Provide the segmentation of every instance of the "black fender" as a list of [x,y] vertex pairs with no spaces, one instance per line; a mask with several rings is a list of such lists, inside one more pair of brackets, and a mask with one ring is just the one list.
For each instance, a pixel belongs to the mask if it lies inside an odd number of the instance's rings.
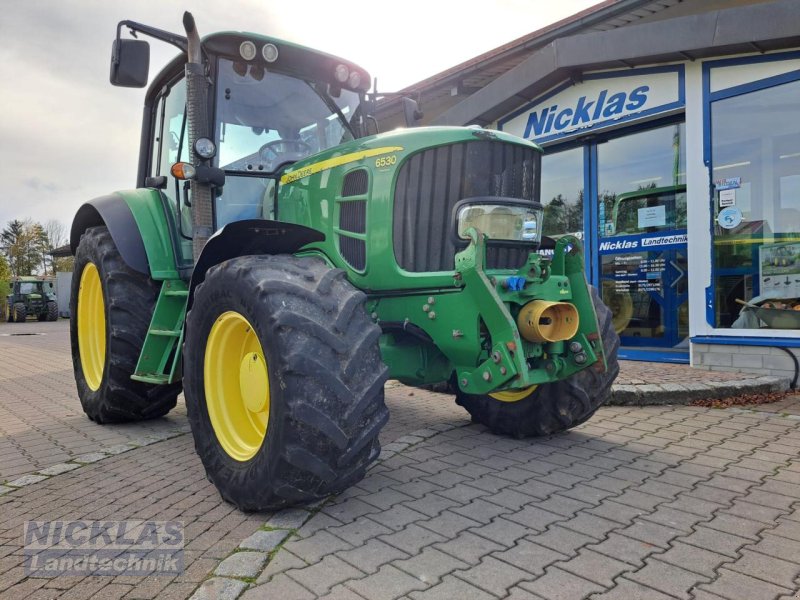
[[146,275],[150,275],[149,265],[144,245],[139,228],[128,205],[120,194],[111,194],[89,201],[81,206],[73,220],[70,233],[70,249],[74,256],[82,235],[88,228],[96,226],[106,226],[123,260],[129,267]]
[[188,309],[192,306],[194,292],[197,286],[204,281],[206,272],[213,266],[230,259],[242,256],[270,254],[293,254],[309,243],[325,241],[325,234],[319,231],[302,225],[277,221],[257,219],[230,222],[208,239],[194,268],[189,288]]

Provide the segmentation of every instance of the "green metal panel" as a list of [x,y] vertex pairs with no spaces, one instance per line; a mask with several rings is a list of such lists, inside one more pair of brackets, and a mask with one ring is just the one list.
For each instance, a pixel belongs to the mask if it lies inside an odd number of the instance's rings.
[[179,279],[179,274],[176,267],[176,259],[172,241],[175,233],[165,213],[166,208],[159,191],[148,188],[135,189],[117,192],[125,201],[129,207],[139,229],[145,248],[149,265],[151,277],[156,280]]

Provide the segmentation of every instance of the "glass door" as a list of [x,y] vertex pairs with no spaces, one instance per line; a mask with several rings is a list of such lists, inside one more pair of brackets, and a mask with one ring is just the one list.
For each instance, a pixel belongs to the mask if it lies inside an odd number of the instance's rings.
[[[583,145],[559,152],[550,150],[542,161],[542,202],[545,206],[545,233],[552,237],[573,232],[579,222],[583,227],[587,253],[587,277],[599,288],[603,300],[612,310],[614,326],[621,338],[623,357],[649,348],[663,354],[668,349],[688,350],[688,277],[686,223],[687,207],[685,177],[684,123],[676,123],[606,139],[595,139]],[[685,361],[686,357],[675,358],[674,352],[661,359]]]
[[688,302],[685,163],[684,144],[684,125],[679,123],[635,133],[597,144],[598,243],[596,247],[602,298],[612,308],[615,328],[620,336],[622,346],[663,348],[688,347]]

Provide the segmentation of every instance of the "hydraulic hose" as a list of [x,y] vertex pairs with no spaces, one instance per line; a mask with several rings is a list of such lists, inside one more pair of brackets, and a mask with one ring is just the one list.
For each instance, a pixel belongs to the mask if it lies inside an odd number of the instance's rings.
[[800,374],[800,364],[795,354],[790,350],[788,348],[775,346],[775,348],[778,348],[788,354],[792,360],[794,364],[794,376],[790,386],[792,390],[797,389],[798,377]]

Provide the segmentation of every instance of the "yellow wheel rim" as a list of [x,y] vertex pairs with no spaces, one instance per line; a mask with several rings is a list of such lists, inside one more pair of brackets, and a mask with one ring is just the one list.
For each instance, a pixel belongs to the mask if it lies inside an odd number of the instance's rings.
[[515,402],[524,399],[534,391],[539,386],[533,385],[520,390],[507,390],[489,394],[490,397],[505,402]]
[[246,318],[235,311],[228,311],[219,316],[212,327],[207,340],[204,361],[204,388],[207,408],[212,427],[221,446],[230,457],[238,461],[247,461],[256,455],[264,440],[268,427],[270,404],[270,388],[267,362],[257,334]]
[[101,384],[103,376],[106,356],[106,329],[104,300],[102,287],[98,270],[95,264],[87,263],[82,272],[79,287],[77,305],[77,323],[79,352],[82,370],[86,383],[92,391],[97,391]]

